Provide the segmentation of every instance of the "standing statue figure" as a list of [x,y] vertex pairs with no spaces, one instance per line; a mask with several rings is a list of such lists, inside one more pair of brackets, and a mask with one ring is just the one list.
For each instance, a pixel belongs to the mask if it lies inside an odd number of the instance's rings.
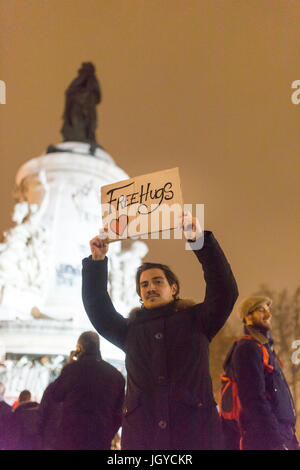
[[97,120],[96,105],[101,102],[101,92],[98,80],[95,75],[95,66],[90,62],[84,62],[78,72],[78,76],[72,81],[65,93],[66,97],[65,109],[63,116],[64,122],[61,131],[64,141],[79,142],[85,142],[90,143],[93,150],[98,146],[95,135],[95,131],[97,126]]

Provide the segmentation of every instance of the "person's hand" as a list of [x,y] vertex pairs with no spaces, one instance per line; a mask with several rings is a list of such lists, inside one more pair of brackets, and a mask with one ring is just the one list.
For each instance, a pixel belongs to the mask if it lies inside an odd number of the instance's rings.
[[184,229],[184,234],[186,239],[194,242],[201,237],[203,231],[197,218],[196,217],[192,217],[192,214],[188,211],[183,211],[181,218],[179,222],[180,228]]
[[69,364],[70,363],[74,362],[77,358],[79,354],[80,351],[77,348],[76,350],[72,350],[69,355],[67,363]]
[[108,239],[106,233],[107,231],[103,228],[100,232],[99,236],[94,237],[90,242],[90,247],[93,261],[94,260],[95,261],[104,259],[108,250],[109,245],[108,244]]

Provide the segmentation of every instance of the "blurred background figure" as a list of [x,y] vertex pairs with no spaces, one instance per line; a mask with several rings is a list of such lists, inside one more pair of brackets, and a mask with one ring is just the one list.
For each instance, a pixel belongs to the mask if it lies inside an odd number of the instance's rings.
[[100,345],[98,333],[92,331],[88,331],[81,334],[77,342],[76,350],[71,352],[67,363],[63,368],[61,374],[53,384],[51,392],[53,399],[57,402],[62,402],[62,418],[57,436],[56,449],[85,450],[109,450],[113,439],[121,425],[122,407],[124,399],[125,379],[117,369],[102,359],[100,351]]
[[7,428],[9,419],[11,414],[12,414],[12,410],[11,406],[7,403],[6,402],[4,397],[5,395],[5,388],[4,384],[0,381],[0,450],[6,449],[7,445]]
[[56,402],[53,398],[53,394],[54,382],[52,382],[46,388],[42,397],[39,408],[40,416],[40,428],[42,443],[42,450],[55,450],[56,446],[57,437],[61,423],[62,414],[62,410],[63,402]]
[[299,450],[299,445],[295,431],[296,421],[296,413],[294,401],[283,371],[281,362],[277,356],[274,347],[274,341],[272,337],[272,315],[271,311],[272,299],[265,296],[251,296],[244,300],[240,306],[240,318],[243,323],[245,335],[234,342],[225,360],[224,367],[226,378],[230,378],[231,383],[235,383],[238,399],[232,393],[233,402],[239,401],[240,405],[234,420],[222,416],[222,423],[226,446],[229,451],[239,448],[243,450]]
[[32,401],[31,392],[28,390],[24,390],[19,394],[18,403],[10,417],[7,430],[8,432],[8,449],[13,450],[37,450],[41,448],[40,425],[39,405],[36,401]]

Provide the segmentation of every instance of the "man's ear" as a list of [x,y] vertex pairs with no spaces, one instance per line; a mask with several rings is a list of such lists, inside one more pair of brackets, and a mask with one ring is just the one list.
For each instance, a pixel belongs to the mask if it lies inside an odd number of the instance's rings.
[[178,287],[176,283],[173,283],[171,287],[173,297],[174,296],[176,296],[178,292]]
[[252,315],[246,315],[245,318],[245,323],[246,327],[248,324],[249,326],[253,324],[253,322],[251,316]]

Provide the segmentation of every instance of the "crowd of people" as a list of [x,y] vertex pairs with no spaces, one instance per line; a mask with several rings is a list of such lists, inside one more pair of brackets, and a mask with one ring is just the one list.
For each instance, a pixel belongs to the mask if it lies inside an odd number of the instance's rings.
[[[116,449],[129,450],[208,450],[219,449],[242,450],[298,450],[299,446],[295,431],[296,415],[293,398],[285,378],[281,364],[274,351],[271,329],[271,299],[264,297],[249,297],[240,306],[241,319],[244,327],[244,335],[235,341],[224,362],[219,408],[214,399],[209,368],[209,344],[225,323],[232,311],[238,296],[238,288],[230,266],[219,244],[212,233],[202,230],[197,219],[192,217],[185,227],[183,214],[184,233],[202,267],[206,286],[204,302],[199,303],[179,298],[180,282],[168,266],[157,263],[143,263],[136,273],[136,289],[142,305],[126,318],[115,310],[107,291],[109,242],[106,230],[90,241],[91,255],[83,260],[82,281],[82,293],[85,310],[96,331],[88,331],[81,334],[58,378],[47,387],[39,404],[31,400],[30,391],[23,391],[12,410],[2,398],[0,405],[0,445],[2,449],[31,449],[100,450]],[[117,369],[102,359],[98,333],[126,353],[127,382]],[[196,243],[203,236],[203,243]],[[120,442],[118,431],[122,429]]]
[[80,334],[75,351],[71,351],[67,362],[64,366],[59,377],[48,385],[44,392],[40,403],[33,401],[29,390],[23,390],[12,406],[8,405],[4,399],[5,391],[4,385],[0,384],[0,449],[5,450],[99,450],[118,449],[120,439],[118,433],[121,424],[122,404],[123,406],[125,380],[119,371],[101,358],[98,334],[92,331],[88,331]]

